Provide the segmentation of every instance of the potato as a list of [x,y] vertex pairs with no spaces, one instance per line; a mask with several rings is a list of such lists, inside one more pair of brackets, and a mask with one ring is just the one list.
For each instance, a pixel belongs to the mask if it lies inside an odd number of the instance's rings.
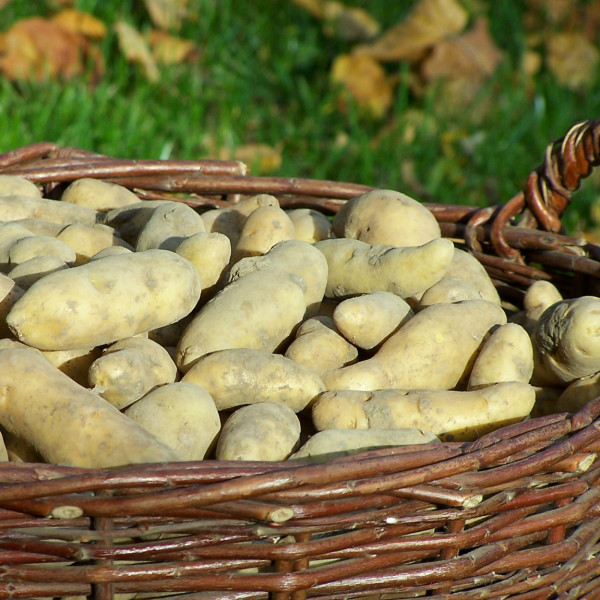
[[240,236],[242,229],[247,217],[255,210],[260,207],[279,207],[279,202],[274,196],[267,194],[258,194],[242,200],[239,202],[226,207],[205,211],[202,215],[207,231],[224,234],[230,239],[231,247],[235,248]]
[[26,237],[32,237],[35,235],[20,224],[9,222],[8,223],[0,224],[0,269],[5,271],[9,270],[9,253],[11,248],[15,242]]
[[33,446],[21,438],[2,428],[1,431],[7,456],[6,460],[20,463],[24,462],[31,463],[43,463],[44,461],[43,457],[37,452]]
[[600,372],[585,377],[577,379],[570,383],[567,387],[562,389],[560,394],[555,403],[553,412],[568,412],[572,413],[576,412],[585,406],[589,402],[600,396]]
[[66,224],[79,222],[93,224],[99,221],[101,215],[94,209],[56,200],[19,195],[0,196],[0,221],[11,221],[35,217],[58,223]]
[[413,316],[413,312],[407,302],[393,293],[381,291],[346,299],[339,303],[333,314],[333,319],[340,332],[348,341],[362,349],[371,349],[379,345],[399,327]]
[[99,346],[154,329],[176,321],[190,313],[198,301],[201,288],[198,275],[191,263],[171,252],[163,250],[150,250],[141,252],[108,257],[47,275],[31,286],[12,308],[6,318],[9,327],[16,337],[29,345],[47,350],[63,350]]
[[132,246],[120,238],[115,229],[106,225],[100,224],[89,225],[79,223],[66,226],[57,236],[57,239],[68,245],[75,251],[76,256],[75,265],[83,264],[100,251],[108,247],[118,246],[133,250]]
[[17,300],[24,294],[24,291],[12,278],[0,273],[0,339],[12,335],[6,323],[6,317],[8,313]]
[[65,227],[65,223],[59,223],[40,218],[30,217],[32,218],[27,218],[11,221],[11,223],[22,226],[34,235],[43,235],[52,237],[56,237]]
[[200,232],[185,239],[176,247],[175,252],[192,263],[198,271],[202,284],[202,298],[212,297],[218,284],[223,278],[231,257],[231,245],[228,237],[223,234],[207,232]]
[[173,202],[161,205],[155,208],[152,214],[139,233],[136,244],[136,250],[141,251],[153,248],[159,248],[174,251],[180,245],[182,241],[191,236],[205,231],[205,226],[201,216],[192,208],[182,203]]
[[110,256],[114,256],[126,254],[131,254],[134,250],[124,246],[110,246],[100,250],[88,258],[88,262],[96,260]]
[[74,264],[76,259],[75,251],[68,245],[54,237],[46,236],[32,236],[22,238],[14,242],[9,251],[9,266],[13,267],[22,263],[32,258],[53,256],[58,258],[67,264]]
[[46,351],[42,351],[43,356],[54,366],[73,380],[80,385],[84,387],[88,387],[88,373],[91,365],[101,354],[101,350],[98,346],[94,348],[89,348],[70,350]]
[[544,311],[549,307],[557,302],[560,302],[563,298],[559,290],[550,282],[542,280],[538,280],[528,287],[523,298],[523,310],[516,314],[510,317],[509,321],[519,323],[531,334],[537,322]]
[[523,419],[529,414],[535,404],[535,388],[529,384],[518,382],[503,382],[488,387],[470,391],[383,389],[371,392],[344,390],[322,393],[313,404],[312,411],[314,426],[320,431],[328,429],[365,429],[416,428],[431,432],[444,440],[472,440],[484,433]]
[[399,247],[407,247],[420,246],[441,237],[440,227],[434,215],[423,205],[406,195],[392,190],[373,190],[344,203],[332,220],[333,231],[337,237],[357,239],[372,245],[387,245]]
[[514,381],[529,383],[533,373],[533,350],[530,336],[524,328],[514,323],[507,323],[496,328],[484,343],[472,368],[468,384],[468,389],[479,389],[496,383]]
[[536,385],[559,384],[567,384],[577,379],[589,376],[599,371],[600,365],[600,298],[593,296],[582,296],[582,297],[556,302],[546,309],[539,318],[532,332],[535,365],[533,381]]
[[164,347],[176,347],[185,329],[189,324],[193,317],[193,313],[175,322],[156,329],[152,330],[147,333],[148,338],[154,341]]
[[213,351],[234,348],[255,348],[271,352],[278,348],[292,333],[293,329],[302,321],[306,310],[305,298],[302,288],[291,278],[282,277],[278,272],[258,271],[244,276],[226,286],[202,307],[184,331],[177,348],[177,366],[184,373],[201,357]]
[[23,290],[29,289],[35,282],[49,274],[58,271],[69,268],[69,265],[58,256],[38,256],[25,261],[17,265],[9,271],[8,276]]
[[246,348],[238,348],[213,352],[199,359],[183,377],[182,381],[196,384],[207,390],[213,398],[218,410],[224,410],[242,405],[263,402],[277,402],[285,405],[295,412],[299,412],[309,405],[319,393],[325,389],[322,380],[314,371],[283,356],[262,350]]
[[122,238],[133,246],[135,245],[140,231],[150,218],[156,208],[165,205],[171,205],[173,201],[167,200],[144,200],[136,203],[113,209],[105,213],[99,213],[99,222],[108,225],[118,231]]
[[243,258],[231,267],[228,281],[233,281],[254,271],[268,271],[281,274],[285,277],[291,276],[300,279],[299,284],[304,290],[307,312],[307,316],[312,316],[317,313],[326,289],[328,278],[328,268],[327,261],[322,253],[309,243],[296,240],[286,240],[276,243],[265,255]]
[[93,468],[113,467],[127,464],[178,460],[176,453],[150,433],[94,393],[80,386],[49,363],[43,356],[31,349],[4,349],[0,353],[0,424],[7,430],[31,444],[47,462]]
[[362,241],[349,239],[333,239],[317,242],[314,246],[326,255],[328,266],[328,281],[325,293],[326,297],[342,297],[378,291],[388,291],[405,298],[426,290],[443,277],[453,256],[453,244],[450,240],[439,238],[418,247],[401,248],[385,245],[370,245]]
[[177,375],[177,369],[168,352],[158,344],[150,339],[131,337],[117,342],[108,347],[89,367],[88,382],[95,392],[120,410],[138,400],[156,387],[169,383],[175,382]]
[[232,263],[236,262],[242,258],[250,256],[256,256],[264,254],[278,242],[285,240],[293,240],[295,235],[294,225],[283,209],[276,206],[264,206],[256,209],[246,218],[238,240],[232,252]]
[[174,450],[181,461],[191,461],[202,460],[213,448],[221,427],[221,421],[213,400],[209,393],[200,387],[190,383],[177,382],[164,385],[153,390],[124,410],[125,415],[145,428]]
[[5,175],[0,175],[0,196],[12,196],[17,195],[28,196],[36,198],[42,198],[42,191],[32,182],[25,178],[17,176]]
[[61,201],[91,208],[97,211],[105,212],[109,210],[137,203],[140,201],[139,197],[127,188],[120,185],[92,178],[80,178],[70,183],[61,196]]
[[321,212],[317,210],[306,208],[299,208],[297,209],[286,210],[286,213],[294,225],[295,239],[298,240],[313,243],[332,237],[332,226],[330,220]]
[[341,389],[370,390],[386,388],[450,390],[467,379],[477,352],[484,338],[493,326],[506,323],[506,315],[498,305],[482,300],[471,300],[452,304],[438,304],[425,308],[410,319],[385,341],[373,357],[343,368],[326,373],[322,378],[328,390]]
[[427,290],[422,294],[418,301],[417,310],[424,308],[433,304],[442,303],[449,303],[475,299],[483,299],[481,293],[475,286],[468,282],[448,277],[443,277],[442,279]]
[[246,460],[277,461],[286,459],[293,451],[297,445],[300,437],[301,426],[296,414],[289,408],[283,404],[268,402],[262,402],[240,408],[233,413],[225,422],[218,440],[215,453],[217,460]]
[[324,317],[314,317],[303,322],[297,330],[295,339],[288,347],[284,356],[311,369],[320,376],[332,369],[336,369],[356,362],[358,355],[357,349],[340,335],[332,319]]
[[310,437],[304,445],[288,458],[291,460],[300,458],[317,457],[327,459],[349,455],[368,450],[385,447],[432,443],[439,443],[438,437],[429,432],[413,428],[396,428],[394,429],[350,429],[346,430],[338,429],[330,429],[318,432]]

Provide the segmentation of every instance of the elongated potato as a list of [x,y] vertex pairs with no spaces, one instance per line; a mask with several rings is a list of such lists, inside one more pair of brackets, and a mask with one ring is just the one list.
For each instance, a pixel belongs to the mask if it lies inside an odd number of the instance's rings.
[[311,244],[331,237],[332,231],[332,226],[330,221],[325,214],[317,210],[306,208],[298,208],[285,211],[294,225],[295,239],[307,242]]
[[326,297],[342,297],[378,291],[388,291],[405,298],[426,290],[443,277],[453,257],[453,244],[449,239],[439,238],[420,246],[403,248],[385,245],[370,245],[362,241],[351,239],[331,239],[318,242],[314,245],[326,256],[328,267],[328,281],[325,293]]
[[457,302],[466,300],[479,299],[483,299],[480,291],[473,285],[469,282],[444,276],[440,281],[435,284],[423,293],[418,301],[417,310],[424,308],[433,304]]
[[507,323],[494,330],[484,344],[476,359],[471,372],[468,384],[468,389],[477,389],[501,382],[517,381],[527,383],[531,380],[534,366],[531,338],[525,329],[516,323]]
[[75,251],[67,244],[54,237],[46,236],[31,236],[19,239],[12,245],[9,251],[9,265],[11,268],[33,258],[53,256],[58,258],[68,265],[75,264],[76,256]]
[[8,276],[23,290],[29,289],[35,282],[49,274],[58,271],[69,268],[69,265],[59,257],[50,255],[51,256],[40,256],[29,259],[15,266],[8,272]]
[[284,460],[293,452],[299,441],[301,429],[300,423],[295,413],[289,408],[283,404],[266,402],[242,407],[235,411],[225,422],[218,440],[215,453],[217,460],[262,460],[271,461]]
[[341,369],[328,372],[322,377],[328,390],[338,389],[373,390],[386,388],[450,390],[467,379],[477,352],[484,338],[493,326],[506,323],[506,314],[498,305],[482,300],[470,300],[451,304],[435,304],[420,311],[388,338],[373,357]]
[[295,235],[294,225],[284,210],[277,206],[267,206],[257,208],[246,218],[236,245],[232,252],[232,262],[234,263],[245,257],[262,255],[269,251],[276,243],[285,240],[293,240]]
[[259,402],[277,402],[285,405],[295,412],[299,412],[309,405],[319,393],[325,389],[322,380],[314,371],[283,356],[261,350],[246,348],[233,349],[217,351],[203,357],[183,376],[182,381],[198,385],[208,391],[213,398],[218,409],[222,410]]
[[65,224],[55,222],[40,218],[32,217],[30,218],[19,219],[10,222],[23,227],[35,235],[43,235],[55,237],[64,229]]
[[26,237],[32,237],[35,235],[23,226],[19,224],[11,222],[0,224],[0,268],[4,271],[9,270],[9,253],[11,248],[15,242]]
[[110,246],[100,250],[88,258],[88,262],[96,260],[110,256],[114,256],[126,254],[130,254],[134,251],[128,247],[122,246]]
[[229,284],[203,306],[186,328],[177,347],[177,366],[184,373],[201,357],[213,351],[234,348],[255,348],[271,352],[278,348],[291,334],[295,326],[301,322],[307,309],[303,289],[291,278],[282,277],[280,273],[262,271],[249,274]]
[[6,323],[6,317],[8,313],[17,300],[24,294],[24,290],[10,277],[4,274],[0,273],[0,338],[9,337],[11,333]]
[[141,251],[153,248],[158,248],[175,251],[182,241],[191,236],[205,231],[205,226],[201,216],[192,208],[182,203],[174,202],[168,204],[164,204],[155,208],[152,214],[139,233],[136,244],[136,250]]
[[127,464],[178,460],[176,453],[150,433],[94,393],[80,386],[63,373],[54,367],[42,356],[34,350],[15,348],[0,351],[0,424],[12,433],[32,444],[45,460],[52,463],[96,468],[109,467]]
[[18,195],[13,196],[0,196],[0,221],[11,221],[34,217],[65,224],[80,222],[89,224],[93,224],[99,221],[101,215],[95,210],[90,208],[56,200]]
[[162,385],[175,382],[177,375],[177,369],[168,352],[156,342],[146,338],[131,337],[117,342],[108,347],[103,354],[92,363],[89,368],[89,384],[95,392],[120,410],[130,405],[155,388]]
[[139,233],[144,226],[151,217],[156,208],[165,205],[171,205],[172,201],[166,200],[144,200],[136,203],[115,208],[105,213],[99,213],[99,222],[103,223],[117,230],[123,239],[133,246],[135,246]]
[[430,241],[441,237],[440,227],[433,214],[423,205],[406,195],[392,190],[374,190],[347,201],[333,218],[332,224],[334,233],[339,237],[357,239],[372,245],[381,244],[402,247],[420,246]]
[[593,296],[584,296],[577,298],[565,300],[553,304],[545,310],[539,318],[532,332],[532,339],[535,363],[533,380],[536,385],[557,384],[567,384],[577,379],[589,376],[599,371],[600,361],[600,298]]
[[70,183],[61,196],[62,201],[91,208],[97,211],[105,212],[109,210],[137,203],[140,201],[137,195],[124,186],[119,185],[92,178],[81,178]]
[[343,336],[353,344],[363,349],[372,349],[380,344],[399,327],[412,317],[414,313],[407,302],[393,293],[381,291],[349,298],[339,303],[333,314],[333,319],[337,327]]
[[331,429],[320,431],[313,435],[293,454],[289,458],[290,460],[311,457],[319,457],[326,459],[354,454],[363,451],[384,447],[434,443],[439,443],[438,437],[429,432],[413,428],[396,428],[392,429]]
[[313,422],[317,430],[334,429],[364,429],[415,428],[429,431],[444,440],[470,440],[504,425],[522,420],[531,412],[535,402],[535,388],[529,384],[518,382],[504,382],[476,390],[468,391],[384,389],[371,392],[349,391],[326,392],[320,395],[312,407]]
[[197,303],[201,288],[197,272],[191,263],[169,251],[161,250],[148,251],[107,257],[65,270],[49,274],[38,281],[14,304],[6,319],[11,330],[17,338],[29,345],[47,350],[63,350],[98,346],[158,328],[178,320],[190,313]]
[[244,258],[235,263],[230,270],[229,281],[233,281],[254,271],[267,271],[300,278],[299,283],[304,290],[308,317],[317,313],[324,296],[328,278],[328,268],[327,261],[323,254],[311,244],[297,240],[284,240],[276,244],[264,255]]
[[11,196],[16,195],[29,196],[37,198],[42,197],[42,192],[34,183],[25,178],[16,176],[6,175],[0,175],[0,196]]
[[343,367],[356,362],[358,355],[358,350],[350,343],[340,335],[332,319],[324,317],[314,317],[303,322],[297,330],[295,339],[288,347],[284,356],[311,369],[321,377],[329,370]]
[[75,265],[83,264],[105,247],[121,246],[133,251],[132,246],[120,238],[115,229],[106,225],[100,224],[89,225],[79,223],[69,225],[60,231],[56,238],[71,247],[74,251],[76,255]]
[[180,460],[187,461],[202,460],[212,449],[216,442],[221,426],[220,418],[211,395],[199,386],[188,383],[178,382],[164,385],[153,390],[124,410],[125,415],[142,426],[153,434],[176,452]]

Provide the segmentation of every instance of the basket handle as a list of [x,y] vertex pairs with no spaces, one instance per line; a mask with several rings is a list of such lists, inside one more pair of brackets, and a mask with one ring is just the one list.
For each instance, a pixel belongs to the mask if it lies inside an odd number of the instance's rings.
[[[571,193],[578,189],[582,179],[590,174],[593,167],[600,164],[600,120],[587,120],[579,123],[570,128],[564,137],[549,144],[546,150],[544,162],[529,175],[525,188],[515,196],[496,212],[492,222],[490,239],[497,255],[523,263],[520,253],[506,242],[503,230],[514,216],[523,214],[518,226],[535,228],[539,226],[544,230],[556,233],[562,230],[561,217],[571,200]],[[480,220],[481,216],[473,215]]]

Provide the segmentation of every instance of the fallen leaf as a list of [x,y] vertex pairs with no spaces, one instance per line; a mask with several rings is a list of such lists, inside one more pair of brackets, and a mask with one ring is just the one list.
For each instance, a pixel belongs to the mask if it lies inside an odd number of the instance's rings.
[[190,40],[185,39],[173,36],[163,31],[153,29],[150,33],[148,38],[153,56],[158,63],[167,65],[178,64],[191,59],[198,53],[198,47]]
[[107,30],[103,22],[90,14],[73,9],[66,9],[53,16],[51,20],[61,26],[65,29],[73,33],[82,35],[86,38],[100,40],[106,36]]
[[258,144],[246,144],[231,148],[212,149],[211,156],[215,156],[221,160],[236,160],[241,161],[248,165],[252,170],[259,174],[269,173],[278,170],[282,163],[281,146],[274,147],[264,144],[256,143]]
[[3,36],[1,44],[0,71],[11,80],[25,80],[68,79],[83,73],[91,59],[94,75],[99,76],[103,69],[102,59],[98,51],[82,36],[67,30],[57,23],[38,17],[33,17],[16,22]]
[[164,29],[171,30],[180,28],[188,12],[187,8],[188,0],[144,0],[146,7],[155,26]]
[[334,83],[339,84],[353,97],[357,104],[373,116],[382,117],[391,105],[393,94],[392,85],[383,67],[374,59],[369,56],[353,54],[341,54],[334,61],[330,73],[331,79]]
[[159,81],[159,71],[154,58],[148,44],[142,35],[130,25],[125,22],[120,20],[115,23],[114,27],[117,34],[120,48],[127,60],[141,65],[148,79],[153,82]]
[[369,56],[382,61],[418,60],[422,57],[425,51],[449,35],[455,35],[461,32],[467,24],[468,14],[457,0],[421,0],[412,10],[404,21],[384,33],[371,44],[358,46],[355,50],[356,53]]
[[549,69],[559,84],[573,90],[581,90],[590,86],[596,79],[599,59],[599,50],[579,33],[575,32],[565,32],[556,34],[548,38],[546,46],[546,60]]
[[331,37],[336,37],[348,41],[366,41],[376,36],[380,30],[380,24],[367,11],[361,8],[348,7],[340,2],[334,1],[324,2],[322,16],[324,20],[324,32]]
[[483,18],[479,18],[470,30],[458,37],[449,37],[442,40],[433,47],[431,53],[421,64],[421,72],[425,80],[429,81],[443,77],[456,79],[463,78],[481,81],[493,73],[502,59],[503,54],[498,48],[490,35],[487,20]]
[[322,5],[324,4],[323,0],[292,0],[294,4],[305,10],[318,19],[322,19],[324,10]]

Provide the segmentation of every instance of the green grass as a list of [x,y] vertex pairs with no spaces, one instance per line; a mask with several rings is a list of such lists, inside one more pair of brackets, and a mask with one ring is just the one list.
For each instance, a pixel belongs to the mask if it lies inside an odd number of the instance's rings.
[[[340,111],[328,74],[333,58],[351,48],[351,44],[326,37],[315,19],[286,0],[258,0],[252,3],[229,0],[190,0],[197,9],[194,17],[185,22],[180,35],[194,40],[202,50],[199,61],[163,69],[160,83],[150,84],[136,65],[128,64],[119,51],[113,32],[101,43],[107,66],[106,76],[93,88],[85,79],[40,84],[0,82],[0,112],[4,125],[0,131],[0,152],[44,140],[123,157],[150,158],[207,158],[215,145],[233,148],[241,144],[262,143],[281,148],[282,165],[273,175],[312,177],[351,181],[400,190],[425,201],[480,205],[503,203],[521,189],[529,172],[541,162],[546,145],[566,132],[578,120],[600,118],[600,82],[583,94],[560,88],[544,70],[532,84],[526,84],[516,67],[525,46],[521,2],[510,0],[466,3],[489,9],[494,37],[506,53],[506,61],[481,92],[473,108],[449,115],[442,109],[446,100],[439,90],[431,89],[424,97],[415,97],[405,84],[408,73],[406,64],[388,66],[399,80],[390,114],[383,120],[370,119],[350,104],[346,112]],[[150,26],[142,2],[82,0],[76,5],[111,23],[122,17],[142,30]],[[565,221],[572,230],[587,223],[591,204],[600,201],[598,178],[583,184]],[[347,2],[366,8],[387,27],[397,22],[415,2],[375,1]],[[5,28],[23,16],[50,14],[47,3],[16,1],[0,11]],[[472,117],[486,105],[485,116],[479,120]]]

